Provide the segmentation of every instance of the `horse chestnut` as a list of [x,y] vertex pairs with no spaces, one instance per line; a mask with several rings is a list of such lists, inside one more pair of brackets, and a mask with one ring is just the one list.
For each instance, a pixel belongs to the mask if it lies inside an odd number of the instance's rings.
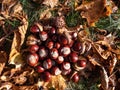
[[36,66],[38,63],[39,58],[37,54],[35,53],[31,54],[30,53],[27,57],[27,63],[31,66]]
[[73,73],[72,77],[71,75],[71,80],[76,83],[78,82],[80,78],[79,77],[78,73],[76,72],[77,73]]
[[47,49],[44,47],[40,47],[39,51],[38,52],[40,59],[42,60],[47,57],[48,53]]
[[73,50],[77,52],[79,52],[82,48],[82,47],[81,43],[77,41],[77,43],[76,41],[73,45]]
[[53,75],[57,75],[61,74],[61,70],[57,67],[53,67],[52,70],[51,70]]
[[37,25],[33,25],[30,29],[30,32],[34,33],[38,33],[39,31],[39,27]]
[[51,75],[48,71],[44,71],[46,72],[43,72],[42,77],[43,75],[43,79],[46,83],[47,82],[51,80]]
[[78,66],[81,67],[86,67],[86,60],[78,60],[77,63]]
[[66,46],[61,47],[60,52],[61,55],[65,57],[69,55],[71,52],[70,47],[66,45]]
[[48,41],[46,42],[46,46],[48,49],[52,49],[54,45],[54,42],[50,41]]
[[68,39],[63,35],[59,35],[59,39],[58,39],[61,44],[64,45],[68,44]]
[[50,50],[50,57],[53,59],[57,59],[59,55],[58,50],[55,48],[54,48]]
[[51,59],[48,59],[43,62],[43,67],[46,69],[50,69],[52,67],[52,63]]
[[35,68],[37,68],[37,72],[41,73],[45,71],[45,69],[41,66],[40,65]]
[[42,41],[46,41],[48,37],[48,36],[47,32],[43,31],[41,31],[39,37],[40,35],[40,40]]
[[64,61],[64,57],[62,56],[58,56],[58,57],[55,61],[59,64],[63,63]]
[[69,58],[70,62],[77,62],[78,60],[78,54],[74,52],[72,52],[71,54],[70,52]]
[[70,63],[68,62],[63,62],[61,66],[61,69],[65,70],[69,70],[71,67]]
[[39,46],[35,44],[35,45],[28,46],[30,47],[28,48],[31,53],[34,53],[38,51],[39,47]]

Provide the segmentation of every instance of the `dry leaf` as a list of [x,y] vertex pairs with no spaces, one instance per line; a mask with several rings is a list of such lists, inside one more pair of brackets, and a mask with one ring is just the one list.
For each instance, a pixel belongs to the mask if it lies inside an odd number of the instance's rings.
[[40,19],[49,19],[52,15],[50,11],[50,9],[46,9],[48,10],[44,10],[40,15]]
[[105,15],[110,15],[111,13],[111,9],[106,6],[106,2],[107,4],[106,0],[92,0],[92,1],[85,3],[87,2],[83,1],[83,4],[77,7],[76,10],[81,10],[82,11],[81,14],[82,17],[87,19],[88,25],[94,26],[94,23],[97,21],[99,21],[97,20]]
[[14,32],[14,36],[13,40],[10,54],[9,59],[9,63],[11,64],[15,64],[17,69],[18,66],[19,67],[21,67],[23,64],[24,63],[20,50],[25,38],[25,36],[27,29],[28,25],[28,21],[27,21],[26,17],[22,17],[21,20],[23,24],[23,25],[18,27],[18,30]]
[[93,47],[97,52],[103,59],[107,59],[111,54],[110,49],[111,51],[111,48],[109,44],[107,42],[103,41],[98,41],[92,44]]
[[24,84],[27,80],[27,78],[23,76],[18,76],[13,79],[16,85],[17,84],[21,85]]
[[103,89],[104,90],[108,90],[109,86],[109,78],[106,71],[104,67],[102,65],[101,69],[102,67],[101,76],[101,86]]
[[44,0],[43,3],[44,4],[51,7],[52,8],[58,5],[59,0]]
[[[117,90],[117,89],[115,89],[116,87],[115,87],[117,83],[117,81],[116,81],[116,75],[115,74],[112,74],[112,76],[109,77],[109,90]],[[118,90],[119,90],[119,89]]]
[[117,58],[115,54],[114,53],[111,60],[110,61],[109,72],[111,75],[117,63]]
[[[21,13],[22,9],[22,7],[19,1],[17,0],[2,0],[1,3],[2,3],[1,12],[0,13],[2,18],[3,15],[4,19],[9,18],[12,18]],[[13,17],[11,17],[11,16],[12,16]]]
[[101,59],[96,55],[91,56],[93,57],[89,56],[88,55],[88,59],[95,67],[96,65],[101,66],[101,63],[99,59]]
[[57,76],[53,76],[51,80],[47,85],[46,87],[48,88],[52,87],[56,89],[57,90],[65,90],[66,86],[66,83],[64,78],[62,77],[64,76],[59,75]]
[[37,85],[34,85],[30,86],[19,86],[19,90],[38,90],[38,86]]
[[6,83],[1,83],[0,86],[0,90],[5,90],[3,89],[7,90],[10,90],[12,87],[12,83],[8,82],[4,82]]
[[111,45],[116,44],[114,43],[115,37],[115,36],[110,33],[109,35],[108,33],[108,35],[104,37],[104,41],[105,41]]
[[2,72],[4,67],[5,67],[5,65],[7,61],[7,56],[5,52],[4,51],[0,51],[0,76]]
[[16,64],[16,67],[20,67],[22,64],[20,63],[23,63],[22,58],[20,51],[22,45],[24,41],[25,36],[28,25],[27,17],[22,10],[22,7],[19,1],[17,0],[1,0],[1,2],[2,6],[0,10],[1,10],[0,15],[1,19],[0,17],[0,21],[2,21],[8,19],[8,18],[13,20],[13,18],[17,19],[21,21],[22,25],[17,28],[19,29],[14,32],[14,36],[12,45],[10,54],[9,59],[9,63],[12,64]]

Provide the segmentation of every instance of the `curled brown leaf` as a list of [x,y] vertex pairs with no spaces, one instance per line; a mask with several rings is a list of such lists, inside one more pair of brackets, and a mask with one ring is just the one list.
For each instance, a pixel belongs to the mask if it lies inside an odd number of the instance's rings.
[[103,66],[101,68],[101,86],[103,89],[104,90],[108,90],[109,86],[109,78],[107,74],[107,72]]
[[108,59],[108,58],[111,54],[111,50],[110,52],[111,48],[111,47],[107,42],[103,41],[98,41],[93,44],[92,45],[93,47],[97,52],[103,59]]
[[111,60],[110,61],[109,72],[111,75],[117,63],[117,58],[115,54],[114,53]]
[[17,28],[19,29],[14,32],[14,36],[11,48],[11,51],[9,57],[9,63],[11,64],[15,64],[17,68],[18,67],[21,67],[24,63],[21,53],[20,49],[21,51],[21,47],[24,41],[26,32],[27,31],[28,23],[26,15],[22,16],[18,16],[18,18],[21,20],[22,24],[22,25]]

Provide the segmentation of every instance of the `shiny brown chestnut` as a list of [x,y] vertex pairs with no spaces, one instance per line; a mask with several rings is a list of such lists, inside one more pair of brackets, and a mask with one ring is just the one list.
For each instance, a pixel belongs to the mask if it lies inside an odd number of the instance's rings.
[[62,56],[58,56],[58,57],[55,61],[59,64],[63,63],[64,61],[64,57]]
[[76,72],[74,73],[73,73],[71,77],[70,77],[72,81],[76,83],[80,80],[79,76],[77,72]]
[[68,62],[63,62],[61,65],[61,69],[65,70],[69,70],[71,67],[70,63]]
[[54,75],[60,75],[61,74],[61,70],[56,66],[51,69],[51,73]]
[[30,53],[35,53],[39,50],[39,46],[35,44],[35,45],[28,46],[30,47],[28,49]]
[[39,57],[38,56],[36,53],[32,53],[34,54],[29,54],[27,57],[27,62],[29,65],[34,67],[35,66],[38,64]]
[[46,46],[48,49],[52,49],[54,45],[54,42],[50,41],[48,41],[46,42]]
[[47,49],[45,47],[41,46],[40,48],[39,46],[39,51],[38,52],[40,60],[42,60],[47,57],[48,53]]
[[43,72],[42,77],[45,82],[49,82],[51,79],[51,75],[48,71],[44,71],[46,72]]
[[33,25],[32,27],[31,25],[30,32],[34,33],[38,33],[40,31],[38,26],[37,25]]
[[78,66],[81,67],[86,67],[86,60],[78,60],[77,63]]
[[74,63],[78,61],[78,54],[76,52],[72,52],[71,54],[70,52],[69,58],[70,62],[73,62]]
[[58,50],[56,48],[52,48],[50,51],[50,53],[49,53],[51,58],[53,59],[57,59],[59,55]]
[[82,48],[82,46],[81,42],[77,41],[73,44],[73,50],[77,52],[80,52]]
[[72,32],[71,35],[73,40],[76,40],[78,35],[77,36],[77,32]]
[[50,36],[51,35],[56,33],[56,30],[53,26],[49,31]]
[[45,71],[45,69],[41,66],[40,65],[36,67],[38,73],[41,73]]
[[66,45],[60,48],[60,54],[65,57],[69,55],[71,52],[71,50],[69,46]]
[[59,49],[61,45],[59,44],[61,43],[56,42],[54,46],[56,49]]
[[47,59],[43,61],[43,67],[46,69],[50,69],[52,66],[52,60],[51,59]]
[[68,39],[63,35],[59,35],[58,37],[59,43],[62,43],[60,44],[64,45],[68,44]]
[[41,42],[42,41],[46,41],[48,37],[48,36],[47,32],[43,31],[41,31],[39,35],[40,37]]

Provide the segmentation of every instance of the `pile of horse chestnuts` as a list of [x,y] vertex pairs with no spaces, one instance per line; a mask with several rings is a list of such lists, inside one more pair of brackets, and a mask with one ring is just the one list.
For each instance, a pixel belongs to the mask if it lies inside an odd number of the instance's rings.
[[68,32],[71,38],[71,40],[70,41],[66,34],[60,33],[59,32],[57,28],[53,26],[44,26],[39,23],[32,25],[30,29],[30,33],[31,33],[27,38],[26,44],[28,48],[28,53],[26,57],[26,60],[27,64],[34,68],[40,75],[42,79],[46,82],[50,81],[52,76],[56,75],[60,75],[60,74],[67,77],[68,80],[72,80],[74,82],[78,82],[80,78],[78,71],[83,69],[86,67],[86,63],[87,63],[86,59],[79,58],[82,47],[82,45],[80,41],[78,39],[77,33],[75,32]]

